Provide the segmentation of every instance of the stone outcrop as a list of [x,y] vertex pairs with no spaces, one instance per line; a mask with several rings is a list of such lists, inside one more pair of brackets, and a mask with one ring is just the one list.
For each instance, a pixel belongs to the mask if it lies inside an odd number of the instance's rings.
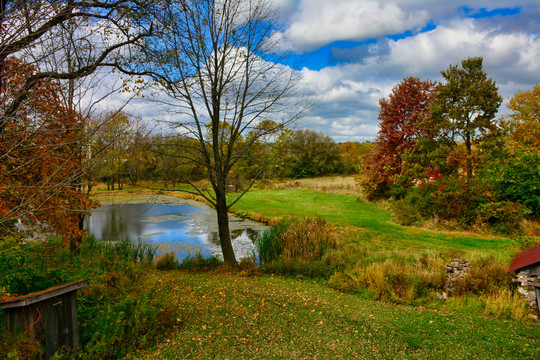
[[438,294],[439,298],[446,299],[454,294],[456,287],[470,272],[473,269],[467,260],[459,259],[455,259],[446,265],[446,282],[444,288],[445,291],[441,294]]

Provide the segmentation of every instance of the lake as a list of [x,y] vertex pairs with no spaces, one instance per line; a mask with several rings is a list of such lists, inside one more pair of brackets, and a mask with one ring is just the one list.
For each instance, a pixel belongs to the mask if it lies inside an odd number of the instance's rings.
[[[157,245],[159,254],[170,252],[174,252],[176,257],[180,259],[200,253],[204,257],[216,256],[222,258],[221,248],[218,237],[217,220],[215,211],[204,203],[169,196],[135,195],[137,196],[105,197],[100,197],[101,208],[91,210],[91,216],[85,220],[85,228],[98,239],[109,241],[118,241],[127,240],[135,242],[141,241]],[[255,254],[256,250],[254,242],[258,234],[268,228],[263,224],[229,215],[230,228],[233,246],[237,259]]]

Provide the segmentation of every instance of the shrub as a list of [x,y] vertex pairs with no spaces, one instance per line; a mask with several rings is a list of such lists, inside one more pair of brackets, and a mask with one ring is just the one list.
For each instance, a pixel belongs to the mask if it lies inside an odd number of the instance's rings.
[[276,260],[280,256],[282,252],[282,248],[281,239],[283,235],[287,229],[291,221],[285,220],[281,220],[273,226],[259,235],[256,241],[256,245],[259,255],[259,260],[261,264],[269,263]]
[[161,270],[172,270],[177,268],[178,267],[178,263],[173,252],[169,252],[171,253],[167,253],[163,254],[157,258],[156,263],[156,269]]
[[223,265],[223,263],[218,257],[214,256],[207,258],[203,257],[199,252],[194,256],[189,256],[183,259],[178,266],[179,269],[188,270],[196,270],[194,269],[205,270],[212,269]]
[[[54,356],[58,359],[69,358],[117,358],[134,349],[148,346],[158,341],[165,332],[176,324],[177,317],[173,310],[174,305],[161,302],[156,290],[147,280],[148,262],[153,256],[152,247],[141,244],[100,242],[91,237],[83,239],[79,253],[74,253],[63,247],[59,238],[32,242],[0,241],[0,288],[3,296],[22,295],[82,279],[88,280],[90,285],[78,291],[78,308],[81,348],[74,353],[65,352]],[[32,358],[29,354],[37,351],[34,345],[21,337],[12,337],[5,348],[0,348],[0,359],[6,350],[7,358],[20,359]],[[3,334],[0,339],[0,343],[8,336]]]
[[537,186],[540,182],[540,173],[538,170],[540,166],[540,156],[537,150],[524,147],[513,153],[512,151],[499,158],[493,159],[483,170],[480,175],[488,182],[493,184],[498,200],[503,201],[508,201],[521,204],[526,207],[531,211],[532,216],[538,218],[540,215],[540,187]]
[[521,224],[525,216],[531,213],[531,211],[525,207],[519,204],[506,201],[502,201],[500,202],[493,202],[479,205],[477,211],[478,217],[481,222],[489,224],[496,232],[506,235],[519,234],[524,233]]
[[282,256],[288,259],[320,260],[328,249],[337,247],[338,239],[334,228],[328,225],[324,219],[318,217],[314,218],[306,218],[302,219],[292,219],[287,229],[281,236]]
[[21,332],[14,334],[3,330],[0,334],[0,358],[7,359],[19,360],[41,358],[44,352],[39,342],[26,333]]
[[462,281],[456,284],[454,295],[458,296],[459,295],[467,295],[471,294],[478,295],[492,295],[497,293],[504,289],[511,289],[513,285],[512,280],[512,275],[507,273],[508,264],[500,262],[496,262],[491,258],[480,258],[472,263],[472,270],[469,275],[464,277]]
[[153,344],[162,337],[166,330],[176,326],[177,316],[174,304],[162,304],[156,293],[156,288],[149,289],[145,286],[131,287],[127,284],[135,280],[116,273],[112,279],[107,277],[103,283],[94,285],[90,291],[85,291],[79,299],[79,317],[81,325],[80,338],[84,346],[81,352],[82,356],[89,359],[102,358],[120,358],[130,351]]
[[329,226],[324,219],[318,217],[314,218],[307,217],[303,219],[293,218],[282,220],[259,236],[256,243],[259,253],[260,266],[266,271],[283,275],[299,275],[317,278],[329,278],[335,270],[335,266],[331,266],[327,261],[323,260],[323,256],[328,250],[337,247],[338,238],[333,227]]
[[352,292],[358,289],[360,285],[358,281],[356,280],[350,275],[344,272],[335,272],[329,279],[327,283],[330,287],[339,291],[346,292]]
[[414,303],[423,302],[434,297],[443,287],[445,279],[445,270],[444,261],[440,254],[428,253],[404,258],[398,254],[380,259],[373,259],[369,262],[360,262],[354,267],[336,273],[328,280],[328,285],[340,291],[353,291],[369,294],[371,298],[397,303]]
[[416,225],[421,222],[422,218],[413,204],[407,200],[401,199],[402,200],[393,201],[391,204],[391,210],[394,218],[396,222],[402,225],[407,226]]

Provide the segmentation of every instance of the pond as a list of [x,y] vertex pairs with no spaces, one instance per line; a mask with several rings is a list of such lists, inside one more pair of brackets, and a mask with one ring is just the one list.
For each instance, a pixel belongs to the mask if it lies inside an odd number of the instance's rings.
[[[91,216],[85,220],[85,228],[98,239],[109,241],[118,241],[127,240],[135,242],[140,241],[156,245],[160,254],[171,252],[179,259],[200,254],[204,257],[216,256],[222,258],[221,248],[218,237],[217,220],[215,211],[205,204],[191,200],[180,199],[172,196],[164,196],[138,195],[136,196],[108,197],[99,199],[102,206],[91,211]],[[233,247],[237,259],[255,254],[256,250],[254,243],[258,234],[266,229],[266,225],[229,215],[229,221]]]

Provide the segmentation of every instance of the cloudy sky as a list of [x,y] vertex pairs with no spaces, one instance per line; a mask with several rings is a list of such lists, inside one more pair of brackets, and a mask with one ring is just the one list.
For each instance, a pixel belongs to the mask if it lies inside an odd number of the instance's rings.
[[[519,90],[530,90],[535,83],[540,83],[540,0],[290,0],[273,0],[283,25],[282,46],[291,50],[294,57],[302,59],[300,88],[314,94],[318,99],[317,105],[310,114],[297,124],[297,128],[310,128],[332,136],[336,142],[374,140],[378,130],[378,100],[387,97],[394,86],[406,77],[415,76],[421,79],[442,80],[440,72],[468,57],[479,56],[484,57],[484,70],[495,80],[504,99],[499,114],[506,112],[505,105],[509,98]],[[133,101],[129,110],[136,115],[154,111],[147,102]]]
[[406,77],[414,76],[422,79],[443,80],[439,72],[467,57],[480,56],[484,57],[484,69],[496,82],[505,101],[501,107],[500,113],[504,112],[506,100],[519,90],[530,90],[535,83],[540,83],[540,0],[452,0],[276,0],[284,26],[284,45],[304,60],[300,67],[303,87],[316,93],[319,97],[318,106],[297,126],[323,131],[339,142],[372,140],[377,134],[378,99],[388,96],[393,87]]

